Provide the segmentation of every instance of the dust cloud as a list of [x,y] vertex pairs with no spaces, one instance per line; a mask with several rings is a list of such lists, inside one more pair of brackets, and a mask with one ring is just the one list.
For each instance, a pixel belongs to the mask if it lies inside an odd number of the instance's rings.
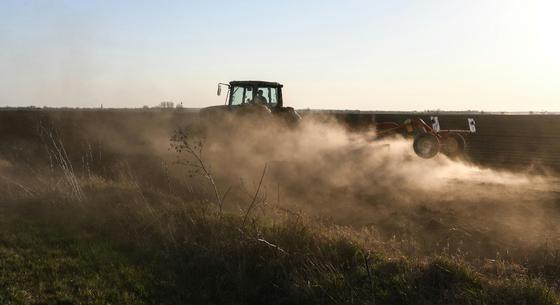
[[[350,132],[332,118],[304,119],[299,126],[290,128],[276,122],[243,123],[238,121],[207,127],[203,157],[220,179],[222,189],[242,190],[228,205],[243,209],[241,202],[248,202],[258,186],[259,180],[264,171],[262,191],[263,203],[301,212],[335,223],[359,228],[373,227],[382,235],[406,237],[421,240],[431,248],[445,237],[446,246],[473,253],[479,250],[490,251],[538,245],[547,242],[558,242],[554,238],[560,235],[554,224],[560,219],[558,209],[560,191],[555,177],[516,172],[501,171],[475,166],[464,160],[452,160],[441,154],[432,159],[421,159],[414,154],[411,141],[400,137],[376,142],[374,132]],[[484,248],[480,243],[488,243]]]

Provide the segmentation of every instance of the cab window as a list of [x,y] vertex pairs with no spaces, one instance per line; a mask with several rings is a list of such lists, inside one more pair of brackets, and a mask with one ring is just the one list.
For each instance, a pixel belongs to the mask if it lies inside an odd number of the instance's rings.
[[253,98],[253,92],[252,87],[233,86],[231,93],[231,105],[241,105],[241,104],[250,102]]

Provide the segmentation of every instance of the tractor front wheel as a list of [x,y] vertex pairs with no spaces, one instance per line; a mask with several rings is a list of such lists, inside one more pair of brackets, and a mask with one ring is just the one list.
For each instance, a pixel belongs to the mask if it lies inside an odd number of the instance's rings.
[[434,134],[428,133],[423,133],[416,136],[413,143],[413,147],[415,152],[419,157],[427,159],[431,158],[437,155],[439,151],[440,145],[438,138]]

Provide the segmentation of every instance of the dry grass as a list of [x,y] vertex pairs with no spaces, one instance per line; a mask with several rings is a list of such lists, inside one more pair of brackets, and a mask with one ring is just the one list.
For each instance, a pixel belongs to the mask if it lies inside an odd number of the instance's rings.
[[[255,304],[556,304],[558,300],[543,278],[528,276],[526,270],[516,271],[512,263],[501,261],[490,267],[477,269],[474,265],[458,256],[440,254],[429,257],[413,257],[404,255],[395,241],[381,241],[365,231],[357,232],[351,228],[325,224],[301,215],[275,210],[274,217],[259,219],[253,217],[245,224],[245,213],[220,212],[218,205],[194,198],[188,201],[166,193],[137,188],[137,181],[111,181],[100,178],[80,180],[86,199],[76,205],[75,197],[64,191],[41,191],[35,187],[32,194],[23,192],[20,197],[4,198],[2,206],[2,294],[8,303],[22,304],[67,302],[77,304],[95,302],[102,304],[112,300],[122,304],[182,304],[186,303]],[[105,266],[119,266],[115,271]]]

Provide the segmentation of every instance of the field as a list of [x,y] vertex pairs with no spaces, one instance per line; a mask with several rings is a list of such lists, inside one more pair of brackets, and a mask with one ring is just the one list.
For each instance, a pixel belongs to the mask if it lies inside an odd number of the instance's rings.
[[[391,139],[384,143],[369,142],[371,121],[404,121],[410,114],[305,112],[302,126],[292,129],[270,124],[245,126],[239,131],[218,124],[201,133],[198,115],[193,111],[58,110],[0,110],[0,304],[558,304],[560,299],[560,232],[557,226],[560,215],[560,190],[557,173],[560,168],[560,122],[557,115],[438,114],[443,129],[466,128],[466,117],[475,117],[479,133],[467,136],[468,152],[464,159],[452,160],[442,156],[429,160],[418,159],[411,151],[409,140]],[[431,115],[418,113],[425,120]]]

